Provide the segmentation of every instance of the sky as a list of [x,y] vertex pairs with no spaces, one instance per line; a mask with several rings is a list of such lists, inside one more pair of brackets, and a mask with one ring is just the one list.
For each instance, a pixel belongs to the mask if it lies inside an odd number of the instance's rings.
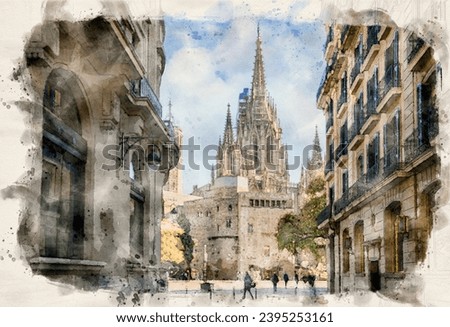
[[[195,152],[194,158],[200,169],[194,169],[186,164],[183,174],[183,188],[185,193],[191,193],[193,185],[204,185],[210,181],[211,172],[201,165],[204,147],[211,144],[216,145],[224,129],[227,106],[229,102],[235,128],[239,94],[245,86],[251,88],[258,22],[260,27],[265,68],[267,89],[276,104],[283,133],[283,143],[293,146],[288,153],[290,163],[294,162],[293,156],[303,157],[302,150],[308,145],[312,143],[316,124],[323,147],[324,131],[324,115],[316,106],[316,94],[324,68],[323,55],[323,46],[325,39],[325,28],[323,23],[317,20],[299,21],[284,15],[277,17],[250,15],[242,15],[235,13],[223,19],[215,17],[203,16],[199,18],[165,15],[166,35],[165,41],[166,67],[162,80],[160,99],[167,115],[169,100],[172,104],[172,111],[176,124],[183,129],[184,145],[192,137],[195,143],[200,145],[200,150]],[[298,182],[300,169],[290,171],[291,182]],[[187,151],[183,151],[184,162],[187,163]],[[208,155],[212,156],[216,153],[211,151]]]

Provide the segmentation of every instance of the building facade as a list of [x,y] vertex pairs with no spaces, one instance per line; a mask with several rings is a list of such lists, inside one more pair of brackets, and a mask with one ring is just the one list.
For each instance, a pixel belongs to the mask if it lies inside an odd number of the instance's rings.
[[359,25],[331,24],[329,28],[324,50],[327,66],[317,94],[318,107],[325,112],[326,124],[325,174],[329,204],[316,219],[319,227],[329,232],[327,252],[330,292],[340,292],[369,289],[400,297],[409,294],[417,265],[424,262],[427,255],[428,241],[434,222],[435,198],[441,184],[439,177],[439,161],[436,148],[438,132],[438,99],[442,74],[440,66],[434,59],[432,47],[415,33],[389,24]]
[[106,3],[104,7],[117,10],[90,20],[77,22],[46,20],[34,29],[25,48],[26,69],[24,74],[27,86],[34,98],[33,102],[21,105],[28,106],[35,150],[33,154],[33,178],[28,181],[27,208],[20,225],[19,240],[25,257],[34,272],[58,281],[67,282],[86,289],[100,288],[128,289],[153,292],[161,290],[166,275],[160,265],[160,220],[163,214],[162,192],[170,169],[176,165],[178,149],[171,124],[162,120],[162,107],[158,98],[160,84],[165,62],[163,47],[164,33],[164,22],[160,19],[132,21],[125,4],[117,2],[112,8]]

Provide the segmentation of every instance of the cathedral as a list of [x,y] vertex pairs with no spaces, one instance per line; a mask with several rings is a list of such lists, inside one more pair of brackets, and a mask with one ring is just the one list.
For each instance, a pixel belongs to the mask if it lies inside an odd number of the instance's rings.
[[219,145],[215,169],[212,174],[211,183],[200,187],[194,187],[193,195],[200,198],[185,202],[182,211],[190,223],[190,231],[195,243],[191,265],[194,278],[221,279],[237,279],[247,271],[256,279],[268,279],[274,273],[289,271],[291,275],[296,267],[295,257],[287,252],[278,250],[276,235],[279,220],[286,214],[298,210],[300,184],[290,184],[287,166],[287,153],[282,141],[282,131],[273,99],[269,97],[266,87],[261,37],[258,29],[256,44],[256,51],[251,88],[245,88],[239,96],[237,121],[235,135],[230,106],[228,105],[223,137],[219,139]]
[[219,140],[219,149],[217,159],[217,177],[226,176],[242,176],[248,178],[250,192],[256,191],[286,193],[289,176],[286,168],[287,160],[287,153],[282,143],[282,131],[274,102],[268,95],[266,86],[260,34],[258,28],[258,36],[256,42],[256,51],[251,92],[246,87],[239,97],[239,108],[237,126],[237,139],[234,139],[230,108],[228,107],[223,141]]

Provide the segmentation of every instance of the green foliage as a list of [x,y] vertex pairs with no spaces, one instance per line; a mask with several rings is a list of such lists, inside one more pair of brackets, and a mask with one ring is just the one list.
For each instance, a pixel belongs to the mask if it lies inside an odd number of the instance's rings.
[[183,254],[187,267],[190,267],[190,265],[193,259],[193,254],[194,242],[190,234],[186,233],[181,234],[180,237],[181,241],[183,245]]
[[319,178],[315,178],[309,185],[306,191],[310,198],[300,210],[300,214],[296,215],[292,214],[293,213],[287,214],[281,218],[278,225],[277,236],[278,247],[281,249],[286,249],[293,254],[297,254],[297,250],[307,248],[317,255],[317,245],[314,241],[315,238],[324,236],[322,231],[317,228],[316,218],[326,205],[326,197],[323,191],[325,186],[323,179]]

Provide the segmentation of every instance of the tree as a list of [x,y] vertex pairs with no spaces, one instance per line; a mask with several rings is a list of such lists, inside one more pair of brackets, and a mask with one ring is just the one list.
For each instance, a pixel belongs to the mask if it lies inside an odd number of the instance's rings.
[[325,236],[323,231],[319,230],[317,226],[316,219],[319,214],[326,206],[325,184],[323,178],[317,177],[309,183],[306,189],[306,192],[308,199],[298,215],[290,213],[283,216],[278,223],[277,236],[278,247],[281,249],[286,249],[291,253],[295,255],[298,249],[303,249],[307,248],[317,255],[317,244],[315,241],[316,238]]
[[183,246],[183,254],[186,267],[189,272],[191,271],[190,266],[193,259],[193,251],[195,243],[190,234],[190,230],[191,226],[189,221],[184,214],[180,214],[178,217],[177,221],[178,223],[184,231],[179,237]]

